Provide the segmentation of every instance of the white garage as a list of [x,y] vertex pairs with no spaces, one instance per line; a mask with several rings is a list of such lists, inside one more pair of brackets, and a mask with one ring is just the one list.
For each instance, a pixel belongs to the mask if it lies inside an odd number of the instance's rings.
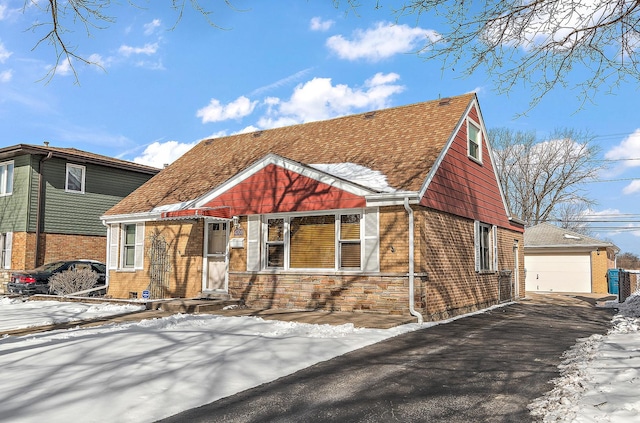
[[591,257],[590,253],[584,254],[556,253],[558,254],[537,254],[525,255],[526,283],[526,291],[532,292],[541,291],[551,292],[556,291],[582,293],[588,293],[592,292],[591,270]]
[[606,277],[607,269],[615,268],[615,257],[619,250],[614,244],[552,225],[548,223],[543,223],[525,229],[524,242],[525,288],[527,292],[561,292],[584,293],[607,293],[608,285]]

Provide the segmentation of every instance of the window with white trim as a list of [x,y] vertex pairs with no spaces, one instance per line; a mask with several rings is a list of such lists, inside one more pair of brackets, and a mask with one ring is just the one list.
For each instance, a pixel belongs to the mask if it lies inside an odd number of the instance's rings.
[[127,270],[142,269],[144,264],[144,238],[145,236],[144,223],[139,222],[137,223],[131,223],[115,224],[109,225],[108,236],[108,269]]
[[[264,259],[263,266],[267,269],[322,269],[345,270],[359,270],[363,268],[362,248],[364,235],[362,213],[356,212],[349,213],[311,214],[277,217],[264,217],[263,222],[263,243]],[[370,246],[371,251],[377,251],[377,240]],[[377,253],[373,259],[377,259]]]
[[491,225],[478,221],[474,221],[475,255],[475,267],[477,272],[492,272],[497,271],[498,264],[497,261],[497,228],[495,225]]
[[3,196],[12,194],[13,187],[14,169],[14,164],[13,160],[8,162],[0,163],[0,196]]
[[7,269],[11,269],[11,261],[12,239],[12,235],[11,231],[6,233],[0,233],[0,268]]
[[135,262],[136,232],[136,224],[123,224],[122,255],[122,266],[125,268],[132,268],[135,266]]
[[85,191],[85,178],[86,170],[85,166],[67,163],[66,168],[66,180],[65,189],[67,192],[84,193]]
[[467,119],[467,136],[468,152],[468,156],[476,161],[481,162],[482,160],[482,133],[480,127],[474,123]]
[[339,237],[339,243],[340,269],[361,269],[361,263],[361,214],[347,214],[340,216]]

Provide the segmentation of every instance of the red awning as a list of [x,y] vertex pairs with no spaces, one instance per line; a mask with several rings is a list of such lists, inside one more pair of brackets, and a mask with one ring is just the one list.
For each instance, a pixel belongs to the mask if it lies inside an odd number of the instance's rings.
[[209,217],[225,219],[231,219],[231,209],[227,205],[222,207],[208,208],[197,208],[173,211],[161,212],[161,219],[195,219]]

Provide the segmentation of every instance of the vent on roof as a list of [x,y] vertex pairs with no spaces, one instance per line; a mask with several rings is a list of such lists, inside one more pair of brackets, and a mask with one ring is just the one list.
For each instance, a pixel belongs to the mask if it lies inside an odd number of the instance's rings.
[[368,112],[364,114],[364,118],[366,119],[370,119],[374,117],[376,113],[375,111],[370,111],[372,112]]
[[253,137],[260,137],[263,133],[263,131],[258,131],[253,133]]
[[449,105],[451,101],[451,98],[446,97],[439,100],[439,104],[440,106]]
[[582,239],[581,237],[569,234],[565,234],[562,236],[566,239],[573,239],[578,240]]

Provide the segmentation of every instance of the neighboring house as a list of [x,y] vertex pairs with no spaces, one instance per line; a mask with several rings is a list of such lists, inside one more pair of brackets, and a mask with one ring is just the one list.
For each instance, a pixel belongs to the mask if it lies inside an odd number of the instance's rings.
[[423,316],[432,320],[524,296],[523,223],[509,216],[492,161],[484,124],[475,93],[461,96],[334,119],[202,141],[140,188],[102,216],[109,229],[108,272],[109,294],[115,297],[193,297],[215,293],[227,294],[254,307],[366,311]]
[[9,270],[21,270],[30,269],[47,262],[66,259],[94,259],[102,261],[106,260],[106,228],[99,218],[106,211],[160,171],[155,168],[86,152],[75,149],[20,144],[0,149],[0,261],[1,275],[6,280]]
[[619,250],[613,243],[604,241],[561,228],[548,223],[542,223],[526,229],[524,237],[524,244],[526,279],[526,291],[531,292],[541,291],[546,292],[602,293],[608,293],[607,270],[615,267],[615,258]]

